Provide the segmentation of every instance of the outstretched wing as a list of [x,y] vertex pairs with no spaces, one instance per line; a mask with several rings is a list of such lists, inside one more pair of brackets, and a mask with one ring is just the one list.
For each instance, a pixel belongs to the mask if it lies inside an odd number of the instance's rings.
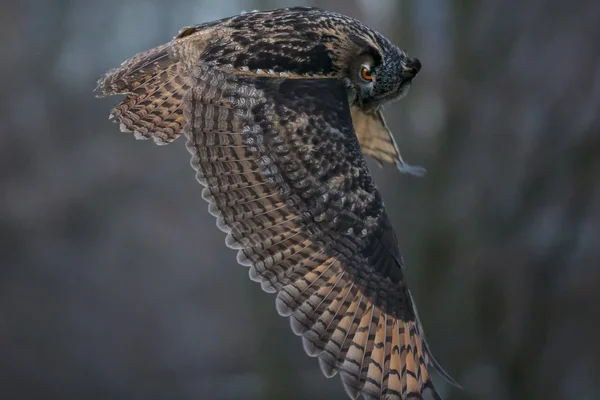
[[293,331],[302,337],[307,354],[318,356],[324,374],[331,377],[340,371],[347,391],[354,398],[361,394],[375,398],[406,398],[420,395],[427,388],[433,389],[427,367],[432,361],[403,276],[401,259],[394,232],[363,158],[353,127],[343,82],[331,79],[282,79],[245,76],[201,65],[192,72],[191,89],[184,98],[185,135],[198,181],[205,186],[203,193],[220,228],[227,233],[227,244],[238,251],[238,262],[250,267],[250,278],[259,282],[266,291],[277,293],[277,309],[281,315],[290,316]]
[[[251,279],[259,282],[265,291],[275,293],[278,313],[290,317],[292,330],[303,338],[304,348],[309,355],[318,357],[323,373],[330,378],[339,372],[350,397],[398,399],[420,398],[427,388],[438,398],[432,384],[429,367],[439,368],[429,351],[403,273],[402,262],[396,239],[380,195],[373,183],[354,131],[344,83],[335,79],[317,79],[262,77],[203,63],[170,63],[163,67],[177,74],[167,74],[160,68],[162,48],[133,59],[101,81],[99,86],[109,93],[130,93],[114,114],[123,129],[143,129],[140,135],[156,137],[157,132],[166,132],[170,138],[170,124],[184,122],[183,129],[198,181],[204,186],[203,193],[220,229],[227,233],[226,244],[238,252],[238,263],[248,266]],[[179,82],[174,90],[169,84],[175,80]],[[174,56],[170,50],[166,53],[172,61]],[[168,112],[160,108],[169,103]]]

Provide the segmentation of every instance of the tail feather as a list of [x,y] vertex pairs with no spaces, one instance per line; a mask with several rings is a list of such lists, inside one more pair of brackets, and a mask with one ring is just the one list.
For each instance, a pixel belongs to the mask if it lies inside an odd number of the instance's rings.
[[184,74],[179,63],[172,59],[169,51],[171,44],[169,43],[139,54],[123,63],[120,68],[110,71],[99,80],[97,89],[104,95],[127,94],[126,98],[113,109],[110,117],[120,124],[121,132],[133,132],[136,139],[152,139],[158,144],[168,144],[181,135],[184,122],[183,107],[183,97],[189,86],[188,77]]

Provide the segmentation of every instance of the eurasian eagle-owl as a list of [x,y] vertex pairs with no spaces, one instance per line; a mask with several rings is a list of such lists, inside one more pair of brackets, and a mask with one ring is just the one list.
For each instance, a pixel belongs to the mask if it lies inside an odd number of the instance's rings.
[[393,163],[402,171],[420,175],[422,169],[406,165],[382,116],[382,104],[403,96],[422,65],[381,35],[352,18],[314,8],[289,8],[263,12],[254,12],[182,29],[171,42],[134,56],[104,76],[98,84],[103,95],[126,94],[126,98],[111,112],[123,131],[132,132],[137,139],[153,139],[158,144],[168,144],[184,133],[198,181],[204,186],[202,193],[226,238],[227,246],[236,250],[238,263],[248,266],[251,279],[260,283],[265,292],[276,293],[276,308],[281,315],[290,317],[292,331],[301,336],[307,354],[318,357],[322,372],[329,378],[339,372],[350,397],[393,399],[421,398],[427,388],[438,398],[430,377],[430,366],[438,370],[449,380],[432,356],[403,274],[403,263],[396,238],[381,197],[368,170],[362,153],[372,156],[381,163]]

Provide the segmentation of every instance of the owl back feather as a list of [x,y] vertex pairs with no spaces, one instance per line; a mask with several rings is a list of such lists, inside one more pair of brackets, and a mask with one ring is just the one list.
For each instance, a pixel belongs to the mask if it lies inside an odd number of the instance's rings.
[[188,77],[184,75],[182,66],[171,58],[169,50],[170,43],[139,54],[123,63],[120,67],[109,72],[99,80],[97,89],[104,95],[126,94],[126,98],[113,109],[110,115],[110,119],[120,123],[120,129],[124,132],[133,132],[136,139],[143,140],[152,138],[156,144],[163,145],[168,144],[180,136],[184,123],[183,106],[182,99],[188,87]]

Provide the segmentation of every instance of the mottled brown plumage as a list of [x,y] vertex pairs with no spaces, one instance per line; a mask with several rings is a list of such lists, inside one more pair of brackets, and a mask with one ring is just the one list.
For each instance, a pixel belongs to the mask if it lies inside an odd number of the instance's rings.
[[154,139],[157,144],[167,144],[184,133],[198,181],[204,186],[203,195],[220,229],[227,233],[226,245],[238,251],[238,263],[248,266],[251,279],[261,283],[263,290],[276,294],[277,312],[290,318],[292,330],[302,337],[307,354],[318,357],[323,371],[328,378],[340,372],[347,392],[352,398],[393,399],[421,398],[427,388],[438,398],[430,378],[430,366],[444,373],[430,354],[403,272],[403,264],[395,233],[363,157],[363,152],[383,163],[393,163],[404,171],[419,174],[422,170],[405,165],[380,111],[384,103],[403,96],[421,65],[378,33],[349,17],[313,8],[294,8],[262,12],[255,12],[182,29],[170,43],[137,55],[106,75],[98,83],[103,94],[127,94],[111,115],[125,131],[133,132],[138,139]]

